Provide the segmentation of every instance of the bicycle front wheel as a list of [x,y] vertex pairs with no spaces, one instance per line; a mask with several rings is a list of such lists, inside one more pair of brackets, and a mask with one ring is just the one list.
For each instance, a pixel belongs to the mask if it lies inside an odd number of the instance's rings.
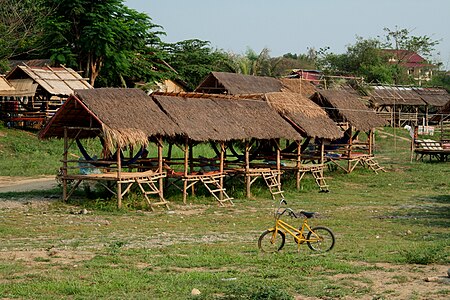
[[283,248],[285,241],[285,235],[283,232],[279,231],[280,230],[276,231],[274,229],[270,229],[263,232],[261,236],[259,237],[258,244],[259,249],[263,252],[269,253],[273,253],[279,251]]
[[307,244],[310,249],[314,251],[321,252],[326,252],[331,250],[334,246],[335,242],[335,238],[333,232],[329,228],[325,227],[319,227],[321,226],[313,228],[308,234],[307,237]]

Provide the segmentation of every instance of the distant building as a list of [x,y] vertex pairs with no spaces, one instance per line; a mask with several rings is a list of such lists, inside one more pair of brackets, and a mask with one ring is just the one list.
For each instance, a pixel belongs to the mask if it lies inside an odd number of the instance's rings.
[[421,85],[423,81],[430,81],[433,75],[433,70],[436,69],[436,66],[430,63],[425,59],[415,52],[408,50],[403,50],[385,49],[381,51],[386,55],[389,63],[393,64],[397,64],[402,67],[406,70],[406,75],[410,76],[419,85]]
[[294,69],[288,77],[291,78],[298,78],[302,79],[307,80],[314,84],[319,84],[322,79],[322,72],[319,70],[310,70],[298,69]]

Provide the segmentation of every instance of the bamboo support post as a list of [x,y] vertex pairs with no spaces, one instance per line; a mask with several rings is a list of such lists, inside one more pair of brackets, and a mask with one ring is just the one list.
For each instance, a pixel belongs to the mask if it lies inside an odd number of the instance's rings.
[[[188,170],[189,164],[188,166],[189,154],[189,144],[188,139],[186,139],[185,144],[184,151],[184,177],[187,178],[188,174]],[[183,183],[183,203],[186,204],[187,200],[187,188],[188,184],[187,180],[184,180]]]
[[281,187],[281,147],[279,143],[279,140],[275,140],[276,148],[276,162],[277,174],[278,172],[277,178],[278,182],[280,185]]
[[64,127],[64,144],[63,163],[62,173],[63,179],[63,201],[66,201],[67,199],[67,178],[66,180],[68,167],[67,161],[68,159],[68,136],[67,127]]
[[250,167],[250,155],[249,157],[250,147],[249,143],[246,139],[245,144],[245,174],[246,190],[246,194],[247,198],[251,198],[251,189],[250,191],[251,183],[251,177],[249,173]]
[[296,186],[297,190],[300,190],[300,180],[301,174],[300,170],[301,164],[301,144],[298,140],[297,144],[298,144],[297,148],[297,152],[296,169],[297,169],[296,176]]
[[[160,138],[157,139],[158,153],[158,173],[162,174],[163,172],[163,146],[162,139]],[[164,178],[162,177],[161,176],[158,180],[159,183],[160,199],[163,200],[164,194],[163,188],[164,182]]]
[[116,157],[117,161],[117,199],[118,203],[117,203],[119,210],[122,206],[122,202],[121,177],[121,158],[119,145],[117,145],[117,153]]
[[220,153],[220,160],[219,171],[222,176],[219,179],[220,189],[220,195],[219,193],[220,200],[223,200],[224,196],[223,188],[224,184],[224,166],[225,150],[225,146],[224,142],[221,142],[220,145],[221,150]]

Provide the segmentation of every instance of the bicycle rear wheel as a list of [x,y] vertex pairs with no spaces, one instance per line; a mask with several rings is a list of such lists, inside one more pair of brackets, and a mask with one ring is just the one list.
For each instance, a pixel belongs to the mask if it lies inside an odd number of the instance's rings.
[[307,244],[310,249],[314,251],[321,252],[326,252],[331,250],[334,246],[335,242],[335,238],[333,232],[328,228],[319,226],[311,229],[313,230],[309,232],[307,236]]
[[259,238],[258,242],[258,246],[261,251],[264,252],[269,253],[273,253],[279,251],[283,248],[285,241],[285,234],[279,230],[275,232],[275,231],[276,230],[272,229],[271,230],[267,230],[263,232]]

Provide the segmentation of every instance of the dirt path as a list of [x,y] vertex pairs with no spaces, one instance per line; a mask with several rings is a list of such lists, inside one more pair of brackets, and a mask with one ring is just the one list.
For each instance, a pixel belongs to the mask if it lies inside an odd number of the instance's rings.
[[55,176],[42,176],[38,178],[20,177],[0,176],[0,193],[15,192],[24,192],[36,190],[46,190],[51,189],[57,186],[57,184],[55,180]]

